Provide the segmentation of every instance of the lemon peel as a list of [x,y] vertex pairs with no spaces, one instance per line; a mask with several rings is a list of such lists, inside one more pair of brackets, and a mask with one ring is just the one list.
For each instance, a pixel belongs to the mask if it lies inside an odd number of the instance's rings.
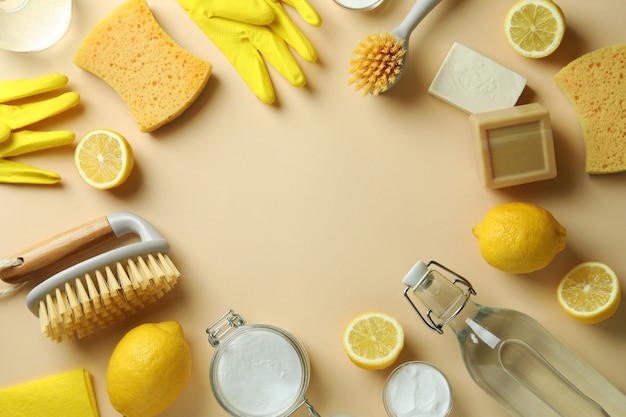
[[483,220],[472,229],[473,234],[477,238],[481,255],[488,264],[502,271],[512,273],[530,273],[544,268],[550,264],[556,255],[566,247],[567,230],[554,217],[549,211],[533,204],[520,202],[511,202],[496,206],[489,211]]
[[159,323],[148,323],[137,326],[124,335],[115,348],[111,356],[106,373],[106,386],[111,404],[117,411],[127,417],[154,417],[172,405],[186,384],[191,372],[192,359],[190,349],[185,339],[181,325],[176,320]]

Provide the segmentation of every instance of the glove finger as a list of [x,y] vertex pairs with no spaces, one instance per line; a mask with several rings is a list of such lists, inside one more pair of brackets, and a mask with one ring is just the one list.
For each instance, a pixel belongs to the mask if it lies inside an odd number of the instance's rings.
[[[313,26],[317,27],[321,26],[322,22],[322,18],[313,6],[306,0],[281,0],[285,3],[295,8],[304,21]],[[269,0],[272,1],[277,1],[275,0]]]
[[0,81],[0,103],[31,96],[54,90],[62,87],[67,84],[68,80],[67,76],[60,74],[50,74],[44,76],[32,79],[22,79],[16,80]]
[[7,138],[8,139],[11,133],[11,130],[9,126],[4,123],[0,121],[0,143],[4,142]]
[[206,20],[216,17],[220,17],[240,22],[261,25],[266,25],[272,22],[274,18],[274,12],[264,0],[178,0],[179,3],[199,26],[202,27]]
[[56,173],[49,171],[43,170],[21,163],[13,161],[0,159],[0,183],[27,184],[40,184],[45,185],[58,183],[62,178]]
[[13,106],[5,105],[0,107],[0,120],[13,130],[30,125],[63,112],[77,105],[80,98],[79,94],[75,92],[67,92],[56,97],[36,102]]
[[231,62],[240,75],[255,95],[263,102],[267,104],[272,104],[275,100],[275,94],[272,82],[264,61],[262,57],[255,47],[242,47],[238,52],[236,59]]
[[273,103],[275,99],[275,92],[263,58],[259,53],[257,46],[251,41],[256,37],[255,32],[270,32],[267,26],[250,25],[221,18],[213,18],[202,26],[205,33],[222,52],[231,63],[255,95],[263,102],[269,104]]
[[293,22],[282,6],[278,3],[272,2],[276,18],[270,25],[271,28],[304,59],[309,62],[315,62],[317,59],[317,52],[309,40],[304,34]]
[[251,40],[254,45],[267,60],[289,83],[297,87],[301,87],[305,85],[306,79],[303,72],[284,41],[276,34],[270,30],[255,32],[254,36]]
[[9,139],[0,145],[0,157],[11,157],[41,150],[48,149],[65,145],[72,143],[76,137],[72,131],[49,131],[45,132],[22,130],[12,134]]

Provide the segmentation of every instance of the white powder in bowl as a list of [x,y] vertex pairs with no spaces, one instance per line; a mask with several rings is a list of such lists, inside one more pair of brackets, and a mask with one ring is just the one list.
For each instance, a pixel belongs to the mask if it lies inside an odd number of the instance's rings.
[[444,375],[434,367],[424,362],[408,362],[395,369],[389,377],[384,387],[384,401],[388,414],[393,417],[444,417],[448,415],[451,408],[452,399],[449,385]]
[[368,11],[373,9],[379,6],[384,0],[334,0],[337,4],[349,10],[356,11]]
[[302,400],[306,382],[303,360],[293,344],[283,335],[270,328],[262,327],[253,327],[238,335],[231,341],[219,346],[220,351],[214,362],[213,378],[218,380],[212,381],[218,392],[215,396],[221,396],[221,400],[239,416],[261,417],[281,415]]

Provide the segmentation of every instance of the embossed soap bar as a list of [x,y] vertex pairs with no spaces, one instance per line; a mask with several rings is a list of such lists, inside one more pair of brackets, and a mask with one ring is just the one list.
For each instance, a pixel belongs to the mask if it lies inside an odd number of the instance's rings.
[[526,85],[526,78],[461,44],[455,42],[441,66],[429,88],[429,93],[469,114],[485,112],[514,106],[517,102]]
[[470,115],[470,121],[472,129],[475,153],[480,178],[486,187],[494,189],[554,178],[557,173],[551,124],[548,110],[538,103],[533,103],[499,110]]

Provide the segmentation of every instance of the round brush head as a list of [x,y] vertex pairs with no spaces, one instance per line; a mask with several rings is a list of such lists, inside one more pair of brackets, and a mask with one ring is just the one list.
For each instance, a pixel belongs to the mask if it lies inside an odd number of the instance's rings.
[[382,32],[384,33],[371,34],[361,41],[358,46],[353,52],[356,56],[350,61],[351,65],[350,73],[354,75],[349,81],[350,84],[356,83],[355,91],[363,89],[365,96],[369,93],[376,95],[389,89],[395,82],[401,71],[407,51],[404,44],[404,40],[398,40],[392,33]]

